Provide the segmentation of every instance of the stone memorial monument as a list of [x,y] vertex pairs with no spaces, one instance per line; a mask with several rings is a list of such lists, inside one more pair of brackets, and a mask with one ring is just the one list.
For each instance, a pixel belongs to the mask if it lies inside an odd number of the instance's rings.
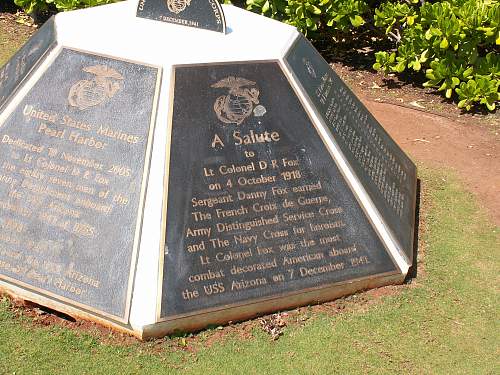
[[96,321],[144,339],[249,318],[260,314],[333,299],[365,289],[403,282],[412,264],[416,194],[416,167],[317,52],[295,28],[213,0],[139,0],[60,14],[49,20],[0,71],[0,291],[77,317]]

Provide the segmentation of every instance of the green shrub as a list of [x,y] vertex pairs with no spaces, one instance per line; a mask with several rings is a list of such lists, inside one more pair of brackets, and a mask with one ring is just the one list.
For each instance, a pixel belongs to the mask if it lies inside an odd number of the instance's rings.
[[373,66],[375,70],[400,73],[407,71],[426,74],[427,79],[423,86],[435,88],[449,98],[455,94],[460,108],[468,110],[477,104],[486,106],[490,111],[494,110],[500,98],[499,90],[500,82],[500,60],[498,49],[500,42],[500,3],[496,0],[449,0],[429,2],[422,0],[381,1],[367,0],[246,0],[247,9],[278,19],[295,26],[311,39],[328,37],[338,39],[341,33],[353,32],[357,28],[363,27],[371,32],[373,36],[384,36],[395,44],[394,50],[379,51],[375,54],[376,60]]
[[[387,38],[394,44],[394,48],[376,52],[373,68],[380,71],[401,73],[405,71],[425,75],[427,79],[423,86],[435,88],[449,98],[458,99],[458,107],[469,110],[478,105],[493,111],[500,100],[499,88],[500,84],[500,2],[496,0],[384,0],[234,0],[249,10],[284,22],[296,27],[313,41],[318,39],[334,41],[342,37],[348,39],[352,33],[361,30],[379,38]],[[46,9],[50,5],[60,10],[69,10],[114,2],[118,0],[13,0],[28,12]]]
[[280,20],[296,27],[303,33],[314,39],[315,34],[318,30],[327,33],[337,30],[343,32],[347,31],[354,27],[358,27],[366,23],[363,17],[369,10],[368,4],[362,0],[253,0],[246,0],[247,9],[266,16]]
[[61,11],[65,11],[95,6],[100,5],[107,4],[119,1],[120,0],[14,0],[15,4],[20,7],[28,13],[32,13],[46,10],[53,5],[57,10]]
[[500,2],[492,0],[449,0],[438,2],[413,5],[391,2],[386,2],[376,9],[374,18],[376,26],[385,28],[385,34],[394,39],[397,46],[397,51],[384,51],[376,53],[376,61],[373,67],[378,70],[400,73],[408,69],[415,71],[423,70],[428,80],[423,85],[427,87],[433,87],[443,92],[448,99],[455,93],[459,99],[458,106],[469,110],[476,104],[483,105],[493,112],[500,98],[499,90],[500,82],[500,57],[498,53],[498,45],[500,45]]

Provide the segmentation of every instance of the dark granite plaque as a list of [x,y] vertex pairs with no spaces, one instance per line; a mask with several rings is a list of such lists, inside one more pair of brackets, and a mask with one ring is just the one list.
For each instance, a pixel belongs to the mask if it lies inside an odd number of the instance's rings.
[[349,89],[310,43],[302,35],[288,53],[286,60],[331,132],[334,138],[376,206],[410,262],[412,261],[415,212],[416,186],[416,167],[353,93]]
[[37,63],[55,44],[56,40],[56,34],[54,22],[54,17],[52,17],[39,29],[37,33],[32,36],[26,43],[0,70],[0,110],[9,97]]
[[95,313],[119,322],[127,322],[142,214],[142,204],[148,167],[159,73],[157,68],[63,48],[54,61],[0,127],[0,279],[71,306]]
[[137,16],[139,17],[186,26],[214,31],[224,33],[226,32],[226,23],[224,13],[222,8],[217,0],[140,0],[138,5]]
[[277,62],[254,62],[176,67],[168,187],[168,192],[161,309],[161,319],[167,320],[188,314],[220,308],[248,304],[264,298],[281,297],[308,289],[399,272],[351,191]]

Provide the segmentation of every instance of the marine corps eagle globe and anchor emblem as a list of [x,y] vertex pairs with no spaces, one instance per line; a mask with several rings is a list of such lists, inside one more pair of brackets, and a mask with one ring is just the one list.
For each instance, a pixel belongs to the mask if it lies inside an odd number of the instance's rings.
[[178,14],[185,10],[191,4],[191,0],[166,0],[166,2],[168,9],[172,12],[176,14]]
[[255,82],[242,78],[229,76],[212,85],[213,88],[229,88],[228,95],[219,96],[214,103],[214,110],[219,120],[227,124],[234,124],[239,125],[253,113],[258,117],[263,116],[266,112],[266,108],[259,104],[259,92]]
[[71,106],[76,107],[82,110],[99,105],[111,98],[122,88],[118,80],[123,80],[123,76],[115,70],[103,65],[95,65],[97,66],[84,67],[82,71],[93,74],[94,78],[91,80],[81,80],[75,83],[70,89],[68,97],[68,101]]

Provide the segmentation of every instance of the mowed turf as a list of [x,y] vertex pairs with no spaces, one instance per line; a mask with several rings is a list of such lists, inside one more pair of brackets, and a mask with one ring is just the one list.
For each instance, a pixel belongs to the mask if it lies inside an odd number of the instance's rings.
[[[194,374],[372,374],[404,373],[411,374],[500,374],[499,353],[499,277],[500,229],[491,225],[475,203],[473,198],[452,175],[418,166],[422,185],[421,220],[422,235],[418,277],[409,285],[386,289],[392,291],[381,297],[374,297],[374,292],[345,299],[343,311],[312,308],[294,312],[281,338],[275,342],[255,324],[243,335],[241,326],[204,331],[188,337],[173,337],[147,343],[117,344],[101,335],[68,329],[58,325],[43,327],[34,323],[33,318],[16,315],[7,298],[0,299],[0,374],[167,374],[171,373]],[[6,52],[2,48],[0,66],[18,45]],[[9,39],[0,30],[0,41]]]
[[[32,32],[28,27],[22,26],[17,27],[11,22],[4,20],[0,20],[0,67],[4,65],[7,61],[19,48],[28,38],[28,32]],[[0,4],[0,12],[2,11],[2,7]]]

